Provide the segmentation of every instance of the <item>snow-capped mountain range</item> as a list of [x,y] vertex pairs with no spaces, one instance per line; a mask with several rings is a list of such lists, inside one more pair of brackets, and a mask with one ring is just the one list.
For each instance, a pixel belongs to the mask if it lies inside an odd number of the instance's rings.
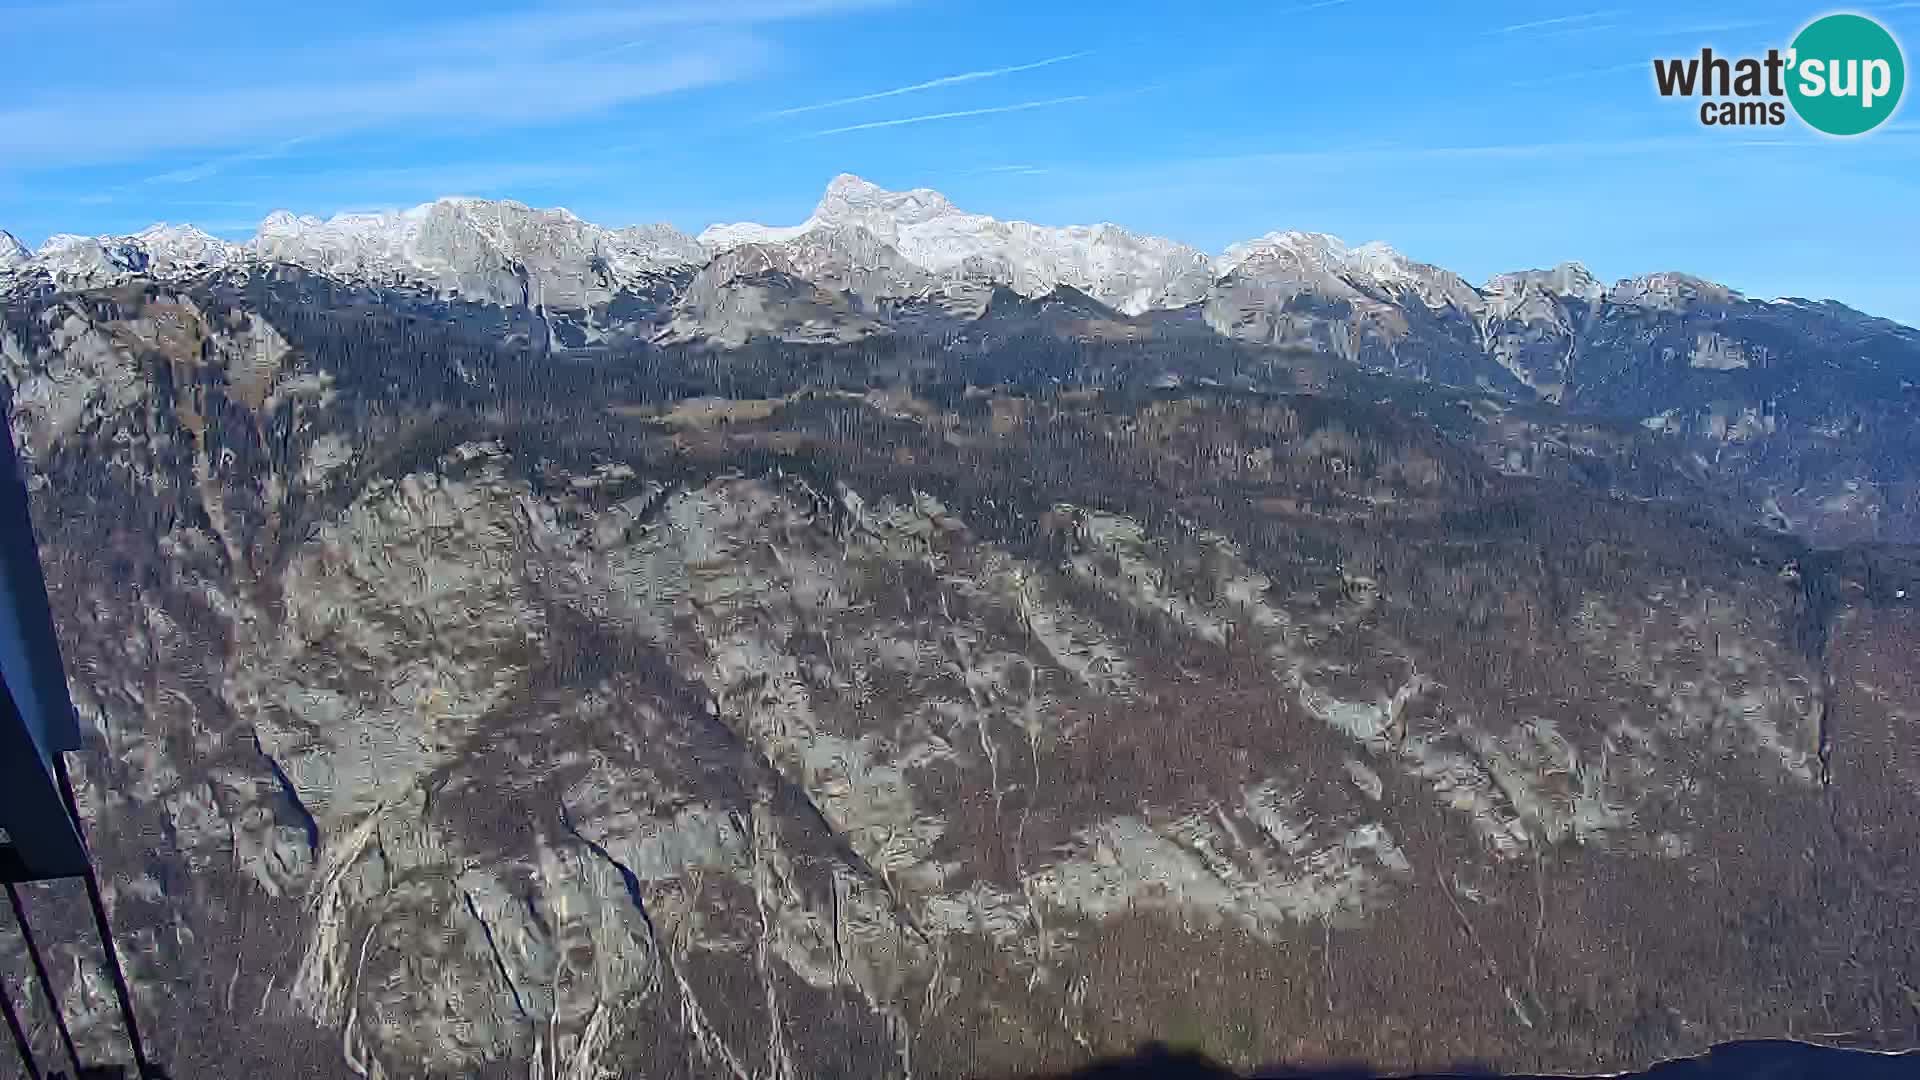
[[[190,225],[157,225],[127,236],[56,235],[32,252],[0,231],[0,275],[43,275],[62,288],[98,284],[127,275],[165,276],[253,264],[288,264],[368,284],[420,286],[470,299],[535,304],[558,310],[589,308],[637,281],[672,271],[697,269],[726,254],[750,249],[742,265],[783,267],[860,291],[912,295],[944,280],[999,284],[1031,297],[1069,286],[1127,315],[1182,307],[1205,299],[1225,282],[1254,280],[1332,299],[1411,296],[1430,308],[1482,309],[1508,302],[1528,281],[1565,295],[1596,295],[1604,289],[1579,265],[1497,276],[1479,290],[1449,271],[1418,262],[1379,242],[1353,246],[1321,233],[1279,231],[1232,245],[1216,257],[1174,240],[1136,233],[1112,224],[1046,226],[965,212],[929,188],[892,192],[850,174],[832,180],[812,215],[798,225],[716,224],[693,238],[665,224],[607,229],[560,209],[536,209],[511,201],[449,197],[401,211],[339,215],[326,219],[275,211],[248,242],[226,242]],[[1658,276],[1620,282],[1612,293],[1656,298],[1664,292]]]
[[[1920,331],[1828,302],[1751,300],[1724,286],[1682,273],[1659,272],[1605,284],[1578,263],[1500,274],[1478,285],[1377,242],[1351,246],[1327,234],[1281,230],[1231,245],[1217,255],[1113,225],[1047,226],[965,212],[935,190],[890,191],[842,174],[798,225],[718,224],[692,237],[663,224],[606,229],[562,209],[453,197],[400,211],[319,218],[273,213],[248,242],[227,242],[190,226],[157,225],[129,236],[52,236],[34,252],[0,231],[0,295],[20,298],[131,281],[238,293],[301,275],[383,295],[375,302],[402,305],[431,296],[425,317],[444,318],[449,300],[506,340],[545,349],[739,348],[761,340],[818,346],[895,336],[901,349],[1016,356],[1015,367],[1048,355],[1025,340],[1052,338],[1097,345],[1177,342],[1131,366],[1173,384],[1198,373],[1154,366],[1221,347],[1257,349],[1235,378],[1259,386],[1247,369],[1319,365],[1428,382],[1615,420],[1681,440],[1767,498],[1772,523],[1826,537],[1920,537],[1911,464],[1920,378]],[[1532,448],[1500,467],[1527,470]],[[1824,462],[1811,482],[1795,463]]]

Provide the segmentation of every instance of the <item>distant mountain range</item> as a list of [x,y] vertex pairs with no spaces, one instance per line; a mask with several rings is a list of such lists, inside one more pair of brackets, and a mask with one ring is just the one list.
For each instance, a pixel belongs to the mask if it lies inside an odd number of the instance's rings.
[[[7,250],[0,301],[0,397],[21,462],[70,690],[86,739],[74,776],[140,1021],[172,1076],[915,1080],[1060,1074],[1157,1039],[1248,1074],[1270,1061],[1580,1074],[1640,1067],[1732,1039],[1787,1037],[1888,1051],[1920,1046],[1920,548],[1848,541],[1920,539],[1920,348],[1914,331],[1831,304],[1756,301],[1675,273],[1604,286],[1575,265],[1470,283],[1381,247],[1280,232],[1210,255],[1108,226],[1054,229],[963,214],[933,192],[892,193],[843,177],[802,226],[603,230],[562,212],[466,200],[324,222],[278,214],[246,245],[181,228]],[[53,994],[89,1059],[125,1045],[110,984],[72,888],[33,888]],[[53,1053],[21,936],[0,933],[0,976]]]
[[228,243],[190,226],[158,225],[126,237],[53,236],[34,252],[0,232],[0,291],[67,291],[139,277],[161,279],[299,268],[342,282],[537,313],[553,348],[639,340],[732,348],[765,338],[801,343],[845,342],[901,333],[964,338],[1000,299],[1065,303],[1081,315],[1044,332],[1115,341],[1201,334],[1325,357],[1367,369],[1633,423],[1679,440],[1704,471],[1720,473],[1750,494],[1761,522],[1829,541],[1920,538],[1920,331],[1828,301],[1750,299],[1720,284],[1669,271],[1604,284],[1578,263],[1498,275],[1479,285],[1378,243],[1350,246],[1330,235],[1286,230],[1235,244],[1218,255],[1109,224],[1052,227],[965,213],[935,190],[888,191],[852,175],[833,179],[813,213],[799,225],[719,224],[692,238],[664,224],[605,229],[563,210],[537,210],[512,202],[449,197],[403,211],[318,218],[273,213],[249,242]]
[[[1211,308],[1255,283],[1330,300],[1417,301],[1425,307],[1482,316],[1481,322],[1508,318],[1527,306],[1528,291],[1591,302],[1670,306],[1682,298],[1744,299],[1728,288],[1682,274],[1657,272],[1604,286],[1579,264],[1497,275],[1478,288],[1443,268],[1421,263],[1378,241],[1353,247],[1323,232],[1277,231],[1231,245],[1217,256],[1170,239],[1140,234],[1113,224],[1048,226],[967,213],[930,188],[891,192],[849,173],[834,178],[813,213],[799,225],[715,224],[693,238],[664,223],[607,229],[560,209],[539,210],[511,201],[448,197],[397,212],[340,214],[326,220],[277,210],[248,242],[227,242],[190,225],[158,224],[131,235],[90,237],[59,233],[33,251],[0,230],[0,274],[43,278],[60,287],[99,284],[136,273],[165,276],[254,264],[287,264],[376,285],[410,284],[476,300],[515,303],[530,295],[553,310],[582,310],[661,273],[701,268],[732,252],[755,249],[813,281],[856,276],[862,296],[911,296],[954,285],[1003,285],[1032,298],[1067,285],[1128,316],[1208,302]],[[1241,323],[1219,319],[1221,332],[1242,332]],[[1532,383],[1520,366],[1508,364],[1513,379]]]

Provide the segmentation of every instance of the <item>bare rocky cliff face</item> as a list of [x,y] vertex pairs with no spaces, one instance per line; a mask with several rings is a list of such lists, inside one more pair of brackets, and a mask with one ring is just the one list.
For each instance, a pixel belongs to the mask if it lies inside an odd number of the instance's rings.
[[[1900,551],[1818,552],[1640,491],[1699,479],[1659,459],[1603,477],[1535,464],[1519,447],[1606,439],[1482,403],[1483,414],[1380,382],[1348,383],[1301,351],[1153,352],[1194,328],[1133,321],[1085,298],[977,303],[939,361],[831,342],[765,351],[555,349],[534,311],[488,312],[292,274],[129,284],[8,304],[0,356],[74,694],[92,741],[78,775],[140,1010],[173,1074],[931,1077],[1037,1073],[1160,1037],[1242,1065],[1285,1059],[1592,1069],[1641,1063],[1735,1036],[1792,1034],[1891,1047],[1917,1041],[1912,854],[1919,573]],[[111,1057],[118,1034],[92,953],[60,943],[53,968],[80,1038]],[[1517,317],[1564,320],[1564,282],[1514,284]],[[764,286],[801,280],[779,263],[738,268]],[[1010,354],[1035,370],[1025,381],[989,378]],[[1088,357],[1061,339],[1129,342]]]

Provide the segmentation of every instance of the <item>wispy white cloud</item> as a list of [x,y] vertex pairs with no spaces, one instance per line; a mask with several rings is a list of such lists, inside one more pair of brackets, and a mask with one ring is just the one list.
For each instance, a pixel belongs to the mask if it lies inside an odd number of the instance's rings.
[[279,178],[283,187],[311,192],[334,204],[344,199],[378,203],[417,201],[451,193],[484,195],[512,189],[535,188],[606,177],[626,170],[623,166],[607,162],[569,160],[469,161],[405,167],[345,169],[337,168],[296,174]]
[[[227,169],[294,133],[314,137],[422,126],[444,131],[449,122],[478,128],[541,123],[602,112],[648,98],[736,80],[761,70],[776,47],[761,32],[768,24],[889,5],[896,0],[746,0],[724,3],[673,0],[626,7],[550,8],[436,24],[401,11],[392,25],[372,33],[324,25],[284,41],[246,42],[217,54],[190,82],[163,83],[131,104],[125,93],[76,78],[11,83],[0,72],[0,144],[7,148],[0,172],[134,160],[162,153],[229,151],[225,156],[150,177],[152,183],[188,184]],[[645,44],[645,49],[604,49],[608,41]],[[127,52],[130,42],[107,46]]]
[[1568,38],[1618,30],[1623,25],[1615,21],[1589,22],[1546,29],[1534,32],[1530,35],[1536,39]]
[[[311,141],[309,137],[301,136],[278,141],[254,150],[224,155],[179,168],[159,173],[103,190],[73,196],[72,201],[80,205],[105,205],[144,188],[160,185],[188,185],[217,175],[236,165],[272,160],[282,157],[295,146]],[[177,205],[186,205],[187,201],[176,199],[167,200]],[[211,205],[235,205],[229,202],[222,201]]]
[[1825,150],[1827,141],[1814,137],[1782,136],[1776,139],[1724,140],[1703,133],[1674,136],[1444,145],[1381,144],[1322,149],[1193,157],[1164,163],[1154,168],[1186,173],[1195,170],[1271,170],[1275,168],[1323,168],[1342,172],[1373,167],[1427,163],[1520,160],[1565,160],[1698,153],[1719,154],[1730,148],[1764,145],[1770,148]]
[[1510,34],[1546,30],[1580,23],[1597,21],[1617,15],[1617,11],[1609,9],[1522,22],[1504,26],[1494,29],[1489,33]]
[[[716,4],[707,0],[658,1],[624,6],[539,6],[535,9],[467,19],[456,24],[430,23],[432,50],[439,55],[518,56],[537,51],[562,52],[580,61],[594,61],[617,53],[637,51],[658,52],[672,48],[676,35],[774,24],[899,5],[904,0],[730,0]],[[363,45],[407,60],[420,55],[421,35],[406,26]],[[321,47],[337,54],[330,44]]]
[[122,20],[131,17],[165,17],[182,5],[174,0],[69,0],[61,3],[11,5],[0,7],[0,19],[4,19],[10,28],[23,29],[41,24],[70,26],[108,18]]
[[1647,28],[1644,32],[1647,36],[1697,36],[1764,27],[1772,27],[1784,33],[1791,32],[1792,26],[1779,20],[1739,19],[1708,23],[1672,24]]
[[1636,70],[1650,71],[1650,60],[1635,60],[1612,65],[1562,72],[1550,76],[1512,81],[1507,86],[1514,88],[1534,88],[1579,81]]
[[238,210],[258,209],[264,211],[273,208],[270,201],[255,199],[173,199],[168,201],[173,206]]
[[236,165],[271,160],[281,157],[295,147],[311,140],[306,136],[298,136],[278,141],[259,149],[220,156],[192,165],[147,177],[141,182],[148,184],[190,184],[212,177]]
[[1023,102],[1009,105],[951,111],[849,125],[810,132],[811,137],[828,136],[860,131],[905,126],[930,122],[1015,112],[1056,106],[1090,100],[1090,95],[1082,94]]
[[1039,69],[1082,58],[1090,54],[1084,51],[1055,56],[1028,63],[966,72],[870,93],[774,111],[766,114],[767,118],[782,117],[884,99],[1009,75]]
[[289,130],[325,135],[416,123],[444,124],[451,118],[484,125],[507,124],[589,113],[649,97],[728,80],[756,66],[767,50],[763,42],[737,38],[725,43],[707,42],[655,63],[614,65],[535,60],[493,67],[428,69],[395,76],[254,86],[195,93],[161,93],[143,97],[139,109],[131,109],[122,94],[76,94],[0,113],[0,139],[14,165],[51,165],[134,158],[153,152],[235,145],[272,138]]
[[969,175],[1048,175],[1052,170],[1046,167],[1029,164],[1002,164],[971,170]]

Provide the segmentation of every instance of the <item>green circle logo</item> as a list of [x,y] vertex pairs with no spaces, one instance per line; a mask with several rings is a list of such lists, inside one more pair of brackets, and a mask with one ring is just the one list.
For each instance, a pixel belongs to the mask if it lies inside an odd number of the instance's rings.
[[1831,135],[1850,136],[1865,133],[1886,120],[1897,107],[1904,88],[1904,58],[1897,42],[1885,28],[1870,18],[1853,14],[1834,14],[1815,20],[1796,35],[1789,53],[1788,96],[1796,113],[1812,128]]

